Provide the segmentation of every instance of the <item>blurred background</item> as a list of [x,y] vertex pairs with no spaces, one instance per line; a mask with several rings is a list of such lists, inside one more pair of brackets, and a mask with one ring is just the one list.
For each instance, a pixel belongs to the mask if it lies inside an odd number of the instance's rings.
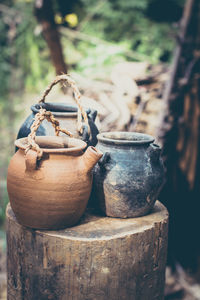
[[[100,131],[121,130],[144,132],[155,136],[157,141],[163,148],[163,157],[166,168],[166,182],[159,199],[167,206],[170,214],[168,266],[166,273],[166,282],[165,299],[200,299],[200,241],[199,237],[200,219],[200,180],[199,176],[200,112],[200,0],[96,0],[75,0],[71,1],[57,0],[1,0],[0,5],[0,164],[0,299],[6,299],[6,262],[5,211],[8,200],[6,188],[6,174],[9,161],[14,152],[14,141],[21,124],[30,113],[30,106],[36,103],[44,90],[57,74],[68,73],[75,79],[82,94],[82,102],[84,106],[97,109],[98,113],[97,125]],[[73,102],[72,91],[68,89],[64,91],[56,86],[48,98],[48,102]]]

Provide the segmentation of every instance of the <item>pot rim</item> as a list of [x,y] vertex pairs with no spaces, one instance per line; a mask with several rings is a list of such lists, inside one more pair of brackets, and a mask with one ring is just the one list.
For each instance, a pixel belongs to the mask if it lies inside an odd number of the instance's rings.
[[97,137],[98,141],[99,141],[106,144],[119,145],[137,145],[150,144],[150,143],[154,142],[155,138],[154,137],[150,135],[137,132],[125,132],[121,131],[121,132],[114,131],[112,132],[106,132],[98,134]]
[[[77,108],[77,106],[70,103],[64,103],[58,102],[60,103],[54,102],[52,103],[46,102],[42,103],[38,103],[31,106],[31,109],[34,114],[38,113],[41,107],[47,110],[52,112],[55,117],[66,117],[64,116],[71,117],[77,117],[78,106]],[[90,109],[86,108],[84,108],[84,109],[88,115],[89,111],[90,113]]]
[[[79,139],[61,136],[36,136],[36,143],[38,143],[41,149],[44,153],[56,154],[57,153],[62,154],[60,153],[67,154],[78,154],[83,152],[83,151],[87,146],[87,144],[83,141]],[[25,150],[27,145],[27,141],[28,139],[26,136],[25,138],[21,138],[16,140],[15,142],[15,146],[16,146],[20,149]],[[50,148],[44,146],[45,144],[48,145],[48,143],[54,143],[58,144],[58,147]],[[44,144],[43,145],[43,146],[40,145]]]

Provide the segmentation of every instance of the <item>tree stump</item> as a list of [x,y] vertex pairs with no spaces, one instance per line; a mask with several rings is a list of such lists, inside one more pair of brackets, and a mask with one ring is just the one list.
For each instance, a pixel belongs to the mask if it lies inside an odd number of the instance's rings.
[[7,259],[8,273],[8,300],[20,300],[24,299],[31,300],[44,300],[48,299],[57,300],[118,300],[160,300],[164,298],[165,267],[167,250],[168,220],[168,214],[166,209],[158,200],[151,214],[138,218],[120,219],[93,215],[86,213],[77,226],[58,231],[46,231],[34,230],[21,226],[17,221],[10,206],[7,207],[7,235],[8,255]]

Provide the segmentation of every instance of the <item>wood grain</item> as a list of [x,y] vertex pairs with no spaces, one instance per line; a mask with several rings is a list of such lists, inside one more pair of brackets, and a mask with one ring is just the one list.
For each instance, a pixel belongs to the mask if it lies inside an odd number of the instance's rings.
[[58,231],[37,231],[29,229],[18,224],[9,204],[7,212],[8,272],[8,300],[20,300],[24,299],[33,300],[39,299],[80,300],[103,300],[107,299],[142,300],[163,299],[167,247],[168,213],[163,205],[157,202],[152,213],[144,217],[129,219],[122,219],[103,217],[86,214],[78,226]]

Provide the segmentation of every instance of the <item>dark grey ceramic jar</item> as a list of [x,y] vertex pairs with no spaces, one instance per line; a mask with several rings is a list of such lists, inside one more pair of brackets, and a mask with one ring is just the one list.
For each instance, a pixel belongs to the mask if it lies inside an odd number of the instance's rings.
[[[88,144],[88,146],[95,146],[97,142],[97,138],[98,130],[95,124],[95,120],[97,115],[97,111],[87,108],[85,110],[87,114],[90,130],[90,134],[89,134],[87,126],[84,127],[82,136],[80,136],[77,130],[77,111],[78,109],[76,105],[69,104],[65,103],[42,103],[36,104],[31,106],[32,113],[30,114],[21,126],[17,136],[17,139],[25,137],[30,133],[30,128],[34,121],[35,114],[38,113],[40,108],[44,108],[49,111],[51,111],[60,124],[61,128],[65,128],[70,131],[71,131],[75,138],[80,138]],[[40,126],[36,134],[40,136],[51,135],[55,135],[55,130],[47,120],[44,121]],[[61,135],[66,135],[64,134],[61,133]]]
[[100,207],[107,216],[125,218],[142,216],[148,213],[154,205],[164,180],[164,168],[160,156],[160,147],[154,143],[154,138],[150,135],[132,132],[108,132],[97,135],[98,143],[97,148],[103,152],[104,156],[94,168],[94,177],[92,197],[92,201],[95,201],[95,205],[99,204]]

